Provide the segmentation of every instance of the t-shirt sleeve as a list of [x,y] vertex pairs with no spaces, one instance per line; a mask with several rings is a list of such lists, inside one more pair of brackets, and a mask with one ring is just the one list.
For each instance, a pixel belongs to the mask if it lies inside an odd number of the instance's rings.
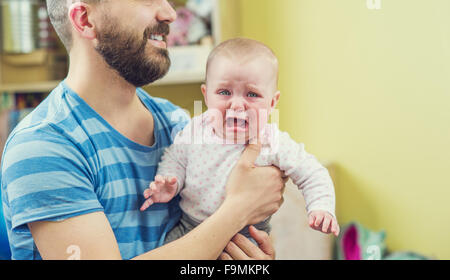
[[31,222],[44,220],[49,221],[58,221],[80,215],[103,210],[94,189],[95,179],[84,154],[81,153],[76,144],[56,132],[39,130],[30,132],[21,132],[15,135],[8,141],[2,161],[2,175],[1,180],[5,202],[9,207],[12,226],[12,230],[21,231]]

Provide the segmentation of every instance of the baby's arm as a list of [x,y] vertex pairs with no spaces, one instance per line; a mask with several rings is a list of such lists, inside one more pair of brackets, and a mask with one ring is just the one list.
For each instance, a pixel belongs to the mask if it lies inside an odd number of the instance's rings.
[[321,231],[325,233],[333,233],[337,236],[339,233],[339,227],[335,215],[335,196],[334,185],[327,169],[319,163],[317,159],[312,155],[306,152],[303,144],[297,143],[290,138],[288,134],[280,131],[277,158],[280,169],[284,170],[286,175],[290,177],[303,193],[306,204],[310,225],[313,229]]
[[158,166],[157,174],[154,181],[150,183],[149,187],[144,192],[144,197],[146,200],[139,210],[143,211],[150,207],[153,203],[167,203],[180,192],[182,187],[184,184],[187,159],[187,151],[188,145],[184,138],[183,131],[180,131],[175,138],[174,143],[169,147],[165,151]]

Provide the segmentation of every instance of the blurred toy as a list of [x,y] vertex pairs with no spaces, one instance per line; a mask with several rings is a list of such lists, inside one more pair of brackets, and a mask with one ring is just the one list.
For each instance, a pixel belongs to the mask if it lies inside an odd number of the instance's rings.
[[380,260],[384,256],[386,249],[385,240],[386,234],[384,231],[376,232],[369,229],[357,222],[352,222],[345,227],[336,242],[336,251],[338,260]]
[[335,252],[335,258],[339,260],[426,260],[431,258],[411,251],[389,252],[385,243],[386,233],[384,230],[378,232],[370,230],[370,229],[357,222],[350,222],[342,231],[342,232],[336,241]]
[[171,24],[171,30],[167,38],[167,42],[169,47],[176,46],[183,46],[189,44],[187,36],[192,20],[194,16],[192,12],[187,8],[181,7],[176,10],[177,14],[177,20]]
[[208,35],[208,29],[206,25],[203,20],[199,18],[189,9],[184,7],[181,7],[176,9],[177,15],[177,20],[171,24],[171,31],[167,38],[167,42],[169,47],[176,46],[183,46],[191,44],[195,44],[199,42],[202,38]]
[[192,11],[197,15],[201,17],[206,18],[210,16],[213,9],[214,1],[215,0],[187,0],[186,7]]
[[199,42],[202,38],[208,35],[208,29],[204,21],[197,17],[193,17],[191,24],[188,31],[187,38],[189,43],[191,44],[195,44]]

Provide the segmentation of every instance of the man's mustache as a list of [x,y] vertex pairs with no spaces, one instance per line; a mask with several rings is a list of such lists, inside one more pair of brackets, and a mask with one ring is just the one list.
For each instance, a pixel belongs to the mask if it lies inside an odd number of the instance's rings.
[[159,34],[164,36],[164,41],[166,41],[166,38],[170,31],[170,27],[169,24],[165,23],[158,23],[158,24],[146,28],[144,32],[144,39],[146,39],[150,38],[150,35],[153,34]]

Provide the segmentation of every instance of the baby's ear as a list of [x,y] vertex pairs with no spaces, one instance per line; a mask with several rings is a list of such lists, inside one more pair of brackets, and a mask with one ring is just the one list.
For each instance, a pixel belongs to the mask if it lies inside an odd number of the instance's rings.
[[271,102],[271,110],[275,109],[275,108],[277,105],[281,94],[280,91],[277,91],[274,95]]
[[207,97],[206,84],[202,84],[201,86],[201,90],[204,97],[205,103],[207,103]]

